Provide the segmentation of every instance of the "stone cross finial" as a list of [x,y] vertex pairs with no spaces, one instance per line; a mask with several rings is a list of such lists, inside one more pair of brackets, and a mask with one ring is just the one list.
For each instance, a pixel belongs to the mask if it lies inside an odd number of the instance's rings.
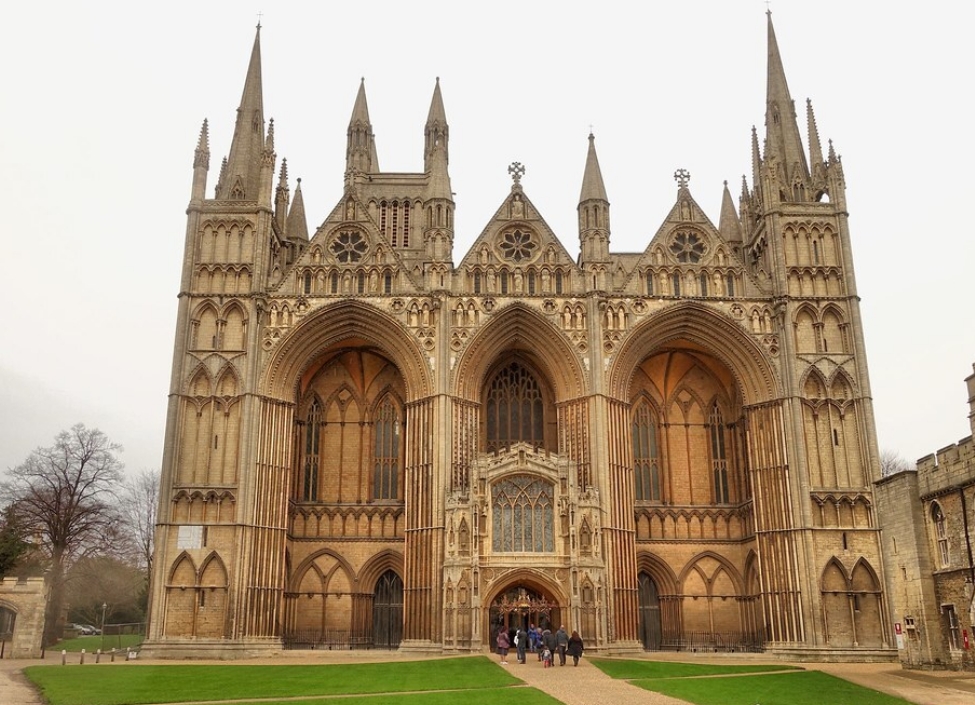
[[690,178],[690,173],[685,169],[679,169],[674,173],[674,177],[677,182],[679,187],[682,188],[686,187],[688,185]]
[[512,177],[515,186],[519,186],[521,178],[525,173],[526,171],[525,167],[519,162],[513,162],[508,168],[508,172]]

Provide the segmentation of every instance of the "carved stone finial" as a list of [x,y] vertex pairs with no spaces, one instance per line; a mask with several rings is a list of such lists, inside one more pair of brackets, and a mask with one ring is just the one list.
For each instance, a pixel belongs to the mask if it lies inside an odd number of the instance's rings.
[[508,168],[508,172],[512,177],[515,187],[520,186],[521,177],[525,174],[526,170],[525,166],[516,161],[511,164]]
[[677,182],[679,187],[684,188],[688,185],[690,178],[690,173],[685,169],[678,169],[674,174],[674,178]]

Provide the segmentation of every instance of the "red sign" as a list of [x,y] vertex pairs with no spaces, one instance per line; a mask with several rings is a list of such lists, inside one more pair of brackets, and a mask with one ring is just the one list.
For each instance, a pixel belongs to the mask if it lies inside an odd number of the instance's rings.
[[901,623],[895,623],[895,634],[900,635],[902,634],[902,628]]
[[969,637],[967,629],[963,629],[963,641],[964,649],[967,650],[970,648],[969,645]]

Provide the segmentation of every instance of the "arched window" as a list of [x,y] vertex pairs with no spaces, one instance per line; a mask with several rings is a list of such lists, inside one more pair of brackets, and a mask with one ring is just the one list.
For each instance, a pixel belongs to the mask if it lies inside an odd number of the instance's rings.
[[473,294],[481,294],[481,276],[480,271],[475,271],[473,275]]
[[527,279],[528,294],[533,296],[536,292],[536,279],[534,270],[528,272]]
[[563,273],[558,269],[555,273],[555,293],[559,295],[563,293]]
[[727,275],[726,282],[727,296],[731,297],[735,295],[735,279],[733,273],[729,272]]
[[303,289],[305,294],[310,294],[312,286],[312,276],[311,272],[305,272],[304,277],[303,285]]
[[357,293],[362,295],[365,291],[365,274],[362,270],[357,273]]
[[492,504],[493,508],[492,525],[492,549],[497,552],[554,552],[554,519],[552,486],[543,480],[529,476],[513,476],[497,482],[492,488]]
[[330,284],[331,294],[338,294],[338,287],[339,277],[337,271],[333,271],[330,276]]
[[680,272],[674,272],[672,276],[673,290],[673,296],[677,297],[681,296],[681,276]]
[[398,479],[400,436],[400,423],[398,406],[387,396],[381,404],[374,425],[374,467],[373,498],[378,499],[398,499]]
[[653,296],[654,292],[654,288],[653,283],[654,276],[652,271],[646,271],[646,296]]
[[659,460],[656,417],[649,403],[643,402],[637,407],[632,424],[632,435],[634,466],[635,500],[640,501],[659,501],[661,498]]
[[383,290],[385,294],[390,294],[392,291],[392,276],[391,272],[387,271],[384,274],[384,279]]
[[523,441],[534,446],[544,446],[544,415],[542,394],[537,381],[530,371],[517,362],[512,362],[500,370],[491,381],[486,401],[485,417],[486,427],[486,450],[491,453],[508,447],[513,443]]
[[501,294],[508,294],[508,285],[509,279],[507,270],[502,270],[499,275],[500,291]]
[[711,454],[714,490],[714,502],[718,504],[725,504],[730,502],[730,494],[728,476],[728,465],[726,456],[725,429],[721,412],[717,404],[713,404],[709,420],[711,447]]
[[310,502],[318,500],[320,435],[322,422],[321,409],[317,400],[312,403],[307,415],[304,431],[305,435],[303,464],[302,469],[301,500]]
[[700,296],[704,297],[708,296],[708,274],[705,272],[701,272],[700,277]]
[[947,568],[950,564],[950,558],[946,522],[944,514],[939,504],[936,501],[932,506],[931,512],[932,520],[935,526],[935,530],[940,568]]

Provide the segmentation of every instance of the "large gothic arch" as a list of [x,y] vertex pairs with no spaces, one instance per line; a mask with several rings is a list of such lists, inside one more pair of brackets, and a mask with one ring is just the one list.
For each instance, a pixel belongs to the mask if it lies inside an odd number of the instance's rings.
[[490,369],[506,354],[517,351],[531,361],[551,384],[557,400],[574,399],[584,395],[587,376],[575,351],[562,333],[544,316],[523,304],[515,303],[496,313],[476,335],[462,354],[453,373],[454,387],[459,397],[471,400],[479,400],[485,379]]
[[640,363],[655,352],[672,343],[685,341],[699,347],[723,363],[734,376],[746,405],[760,403],[778,396],[779,382],[767,354],[741,326],[711,307],[698,303],[690,302],[677,304],[649,317],[637,326],[623,344],[611,364],[608,379],[608,388],[611,395],[619,399],[627,399],[631,379]]
[[341,345],[352,347],[365,346],[374,348],[396,365],[403,377],[409,399],[423,398],[431,393],[432,385],[430,369],[426,356],[397,320],[370,306],[357,301],[344,301],[321,309],[306,317],[276,346],[265,367],[261,387],[268,395],[290,402],[297,398],[297,389],[302,377],[323,351]]

